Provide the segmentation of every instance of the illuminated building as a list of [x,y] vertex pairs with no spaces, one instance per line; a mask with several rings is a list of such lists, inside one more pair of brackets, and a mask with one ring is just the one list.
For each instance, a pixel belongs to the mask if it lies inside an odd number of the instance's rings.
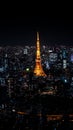
[[49,61],[52,63],[56,62],[58,57],[57,54],[57,53],[52,52],[50,53],[49,54]]
[[70,57],[70,60],[73,64],[73,52]]
[[63,61],[63,69],[66,69],[67,66],[67,62],[65,58]]
[[25,54],[29,53],[27,52],[27,48],[24,49],[24,54]]
[[36,58],[35,62],[34,75],[37,76],[46,76],[46,75],[42,67],[41,61],[40,48],[39,33],[37,31],[37,36],[36,49]]

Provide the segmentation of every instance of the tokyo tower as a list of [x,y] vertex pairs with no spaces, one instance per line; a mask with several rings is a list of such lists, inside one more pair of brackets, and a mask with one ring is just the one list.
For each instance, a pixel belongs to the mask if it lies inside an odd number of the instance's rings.
[[36,48],[36,57],[35,62],[34,75],[37,76],[46,76],[46,75],[42,67],[41,60],[40,50],[40,46],[39,33],[37,31],[37,35]]

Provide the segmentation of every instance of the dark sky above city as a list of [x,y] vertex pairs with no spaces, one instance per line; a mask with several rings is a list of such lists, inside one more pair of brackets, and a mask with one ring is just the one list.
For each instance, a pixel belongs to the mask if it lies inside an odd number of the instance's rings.
[[40,38],[41,44],[45,44],[49,45],[54,44],[67,44],[65,45],[73,44],[73,20],[68,19],[64,20],[63,18],[51,18],[47,15],[48,16],[42,15],[43,16],[39,15],[35,15],[31,16],[33,15],[27,16],[23,15],[23,16],[8,17],[4,17],[0,18],[0,45],[13,45],[17,44],[22,45],[28,44],[26,45],[35,45],[36,39],[36,33],[38,30],[40,34]]

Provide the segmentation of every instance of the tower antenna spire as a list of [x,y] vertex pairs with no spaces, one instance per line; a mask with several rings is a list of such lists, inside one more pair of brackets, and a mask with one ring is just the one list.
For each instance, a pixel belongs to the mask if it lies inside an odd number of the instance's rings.
[[39,42],[39,32],[37,32],[37,39]]

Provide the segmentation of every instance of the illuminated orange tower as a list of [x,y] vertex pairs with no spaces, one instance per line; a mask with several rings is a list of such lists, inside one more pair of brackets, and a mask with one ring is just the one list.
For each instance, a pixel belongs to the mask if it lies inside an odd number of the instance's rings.
[[34,75],[37,76],[46,76],[46,75],[42,67],[41,61],[40,48],[39,33],[37,31],[37,36],[36,49],[36,58],[35,62]]

